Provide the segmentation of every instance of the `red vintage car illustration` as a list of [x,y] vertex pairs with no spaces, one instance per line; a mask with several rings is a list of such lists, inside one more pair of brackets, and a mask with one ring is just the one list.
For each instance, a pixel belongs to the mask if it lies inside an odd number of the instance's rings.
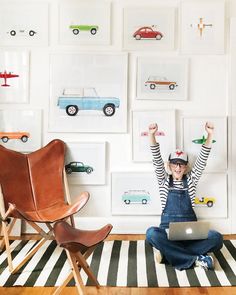
[[133,37],[137,40],[146,39],[150,39],[161,40],[163,36],[163,34],[159,31],[158,31],[153,28],[149,26],[144,26],[146,27],[141,27],[136,31],[134,32]]

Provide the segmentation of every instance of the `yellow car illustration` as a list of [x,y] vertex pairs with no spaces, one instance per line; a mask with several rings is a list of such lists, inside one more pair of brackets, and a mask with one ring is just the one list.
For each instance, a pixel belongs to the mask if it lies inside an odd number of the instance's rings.
[[202,197],[200,198],[196,197],[195,200],[195,204],[198,205],[205,205],[209,207],[212,207],[215,202],[215,198],[211,197]]

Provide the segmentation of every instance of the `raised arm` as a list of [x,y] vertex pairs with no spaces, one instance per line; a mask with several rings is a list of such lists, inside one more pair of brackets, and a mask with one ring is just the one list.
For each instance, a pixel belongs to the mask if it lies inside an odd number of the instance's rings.
[[205,129],[207,133],[207,137],[205,143],[203,144],[199,154],[193,167],[191,173],[194,180],[195,184],[197,184],[206,166],[207,160],[211,150],[213,135],[214,127],[213,123],[209,122],[206,122],[205,127]]
[[214,127],[213,123],[209,122],[206,122],[205,127],[206,133],[207,131],[207,136],[205,144],[204,144],[205,146],[210,148],[212,145],[212,141],[213,137]]
[[155,172],[158,182],[159,185],[162,184],[165,179],[166,175],[166,173],[163,160],[161,156],[160,150],[160,146],[156,139],[156,135],[158,130],[158,125],[155,123],[149,125],[149,136],[150,146],[152,154],[152,159],[155,171]]

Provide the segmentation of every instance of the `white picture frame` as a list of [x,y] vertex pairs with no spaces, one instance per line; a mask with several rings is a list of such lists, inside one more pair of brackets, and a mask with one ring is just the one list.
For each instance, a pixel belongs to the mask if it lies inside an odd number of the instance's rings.
[[3,50],[0,50],[0,103],[27,103],[29,99],[29,52],[27,51]]
[[69,3],[60,3],[59,10],[59,44],[76,45],[110,45],[110,29],[111,25],[110,14],[110,1],[98,1],[88,1],[73,1]]
[[65,161],[65,170],[67,174],[67,177],[69,184],[82,185],[104,185],[106,181],[106,142],[67,142],[66,145],[67,147]]
[[224,54],[225,48],[225,0],[209,0],[201,1],[195,0],[185,1],[187,0],[181,2],[181,52],[185,54]]
[[[158,188],[156,185],[156,180],[154,172],[122,172],[112,172],[111,177],[111,193],[112,199],[111,204],[111,209],[112,215],[161,215],[161,207],[159,193]],[[129,204],[127,200],[131,200]]]
[[[123,13],[123,45],[124,49],[131,50],[146,50],[153,51],[174,50],[175,44],[175,7],[159,7],[155,6],[151,7],[146,6],[144,7],[133,7],[125,7]],[[140,29],[145,27],[147,29]]]
[[38,109],[20,109],[16,110],[8,109],[0,109],[0,122],[1,126],[0,139],[0,144],[7,148],[21,152],[31,152],[41,148],[42,144],[42,131],[42,111]]
[[168,100],[187,100],[188,96],[188,84],[189,62],[188,58],[178,57],[175,58],[155,56],[138,56],[137,59],[136,97],[137,99]]
[[195,207],[194,209],[198,218],[200,219],[219,218],[228,218],[228,206],[227,183],[227,173],[203,173],[199,181],[197,188],[196,194],[197,202],[195,198]]
[[[50,89],[49,122],[49,131],[56,132],[126,132],[127,128],[127,53],[59,53],[57,54],[52,54],[50,60],[51,64],[50,73]],[[76,112],[70,113],[67,111],[71,104]]]
[[48,46],[48,2],[33,1],[1,1],[0,20],[0,42],[2,46]]
[[205,130],[205,126],[206,122],[211,121],[214,125],[214,129],[213,140],[216,141],[212,146],[205,170],[206,172],[225,171],[227,170],[227,117],[182,117],[183,131],[182,139],[183,145],[183,149],[188,153],[189,157],[189,161],[191,166],[196,159],[200,151],[201,146],[203,142],[203,137],[206,138],[207,134]]
[[149,140],[148,131],[148,126],[153,123],[158,123],[158,133],[157,137],[160,144],[160,148],[162,156],[164,161],[167,161],[170,153],[176,148],[175,117],[175,110],[164,110],[148,111],[132,111],[132,124],[133,128],[132,133],[132,155],[133,161],[142,162],[150,162],[152,159]]

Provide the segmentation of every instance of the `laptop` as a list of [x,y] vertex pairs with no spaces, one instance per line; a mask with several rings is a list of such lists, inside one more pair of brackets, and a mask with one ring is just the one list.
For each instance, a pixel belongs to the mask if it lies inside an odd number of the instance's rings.
[[177,241],[180,240],[195,240],[206,239],[208,236],[208,234],[210,226],[210,222],[204,221],[193,221],[189,222],[170,222],[169,225],[169,229],[167,229],[167,235],[169,240]]

